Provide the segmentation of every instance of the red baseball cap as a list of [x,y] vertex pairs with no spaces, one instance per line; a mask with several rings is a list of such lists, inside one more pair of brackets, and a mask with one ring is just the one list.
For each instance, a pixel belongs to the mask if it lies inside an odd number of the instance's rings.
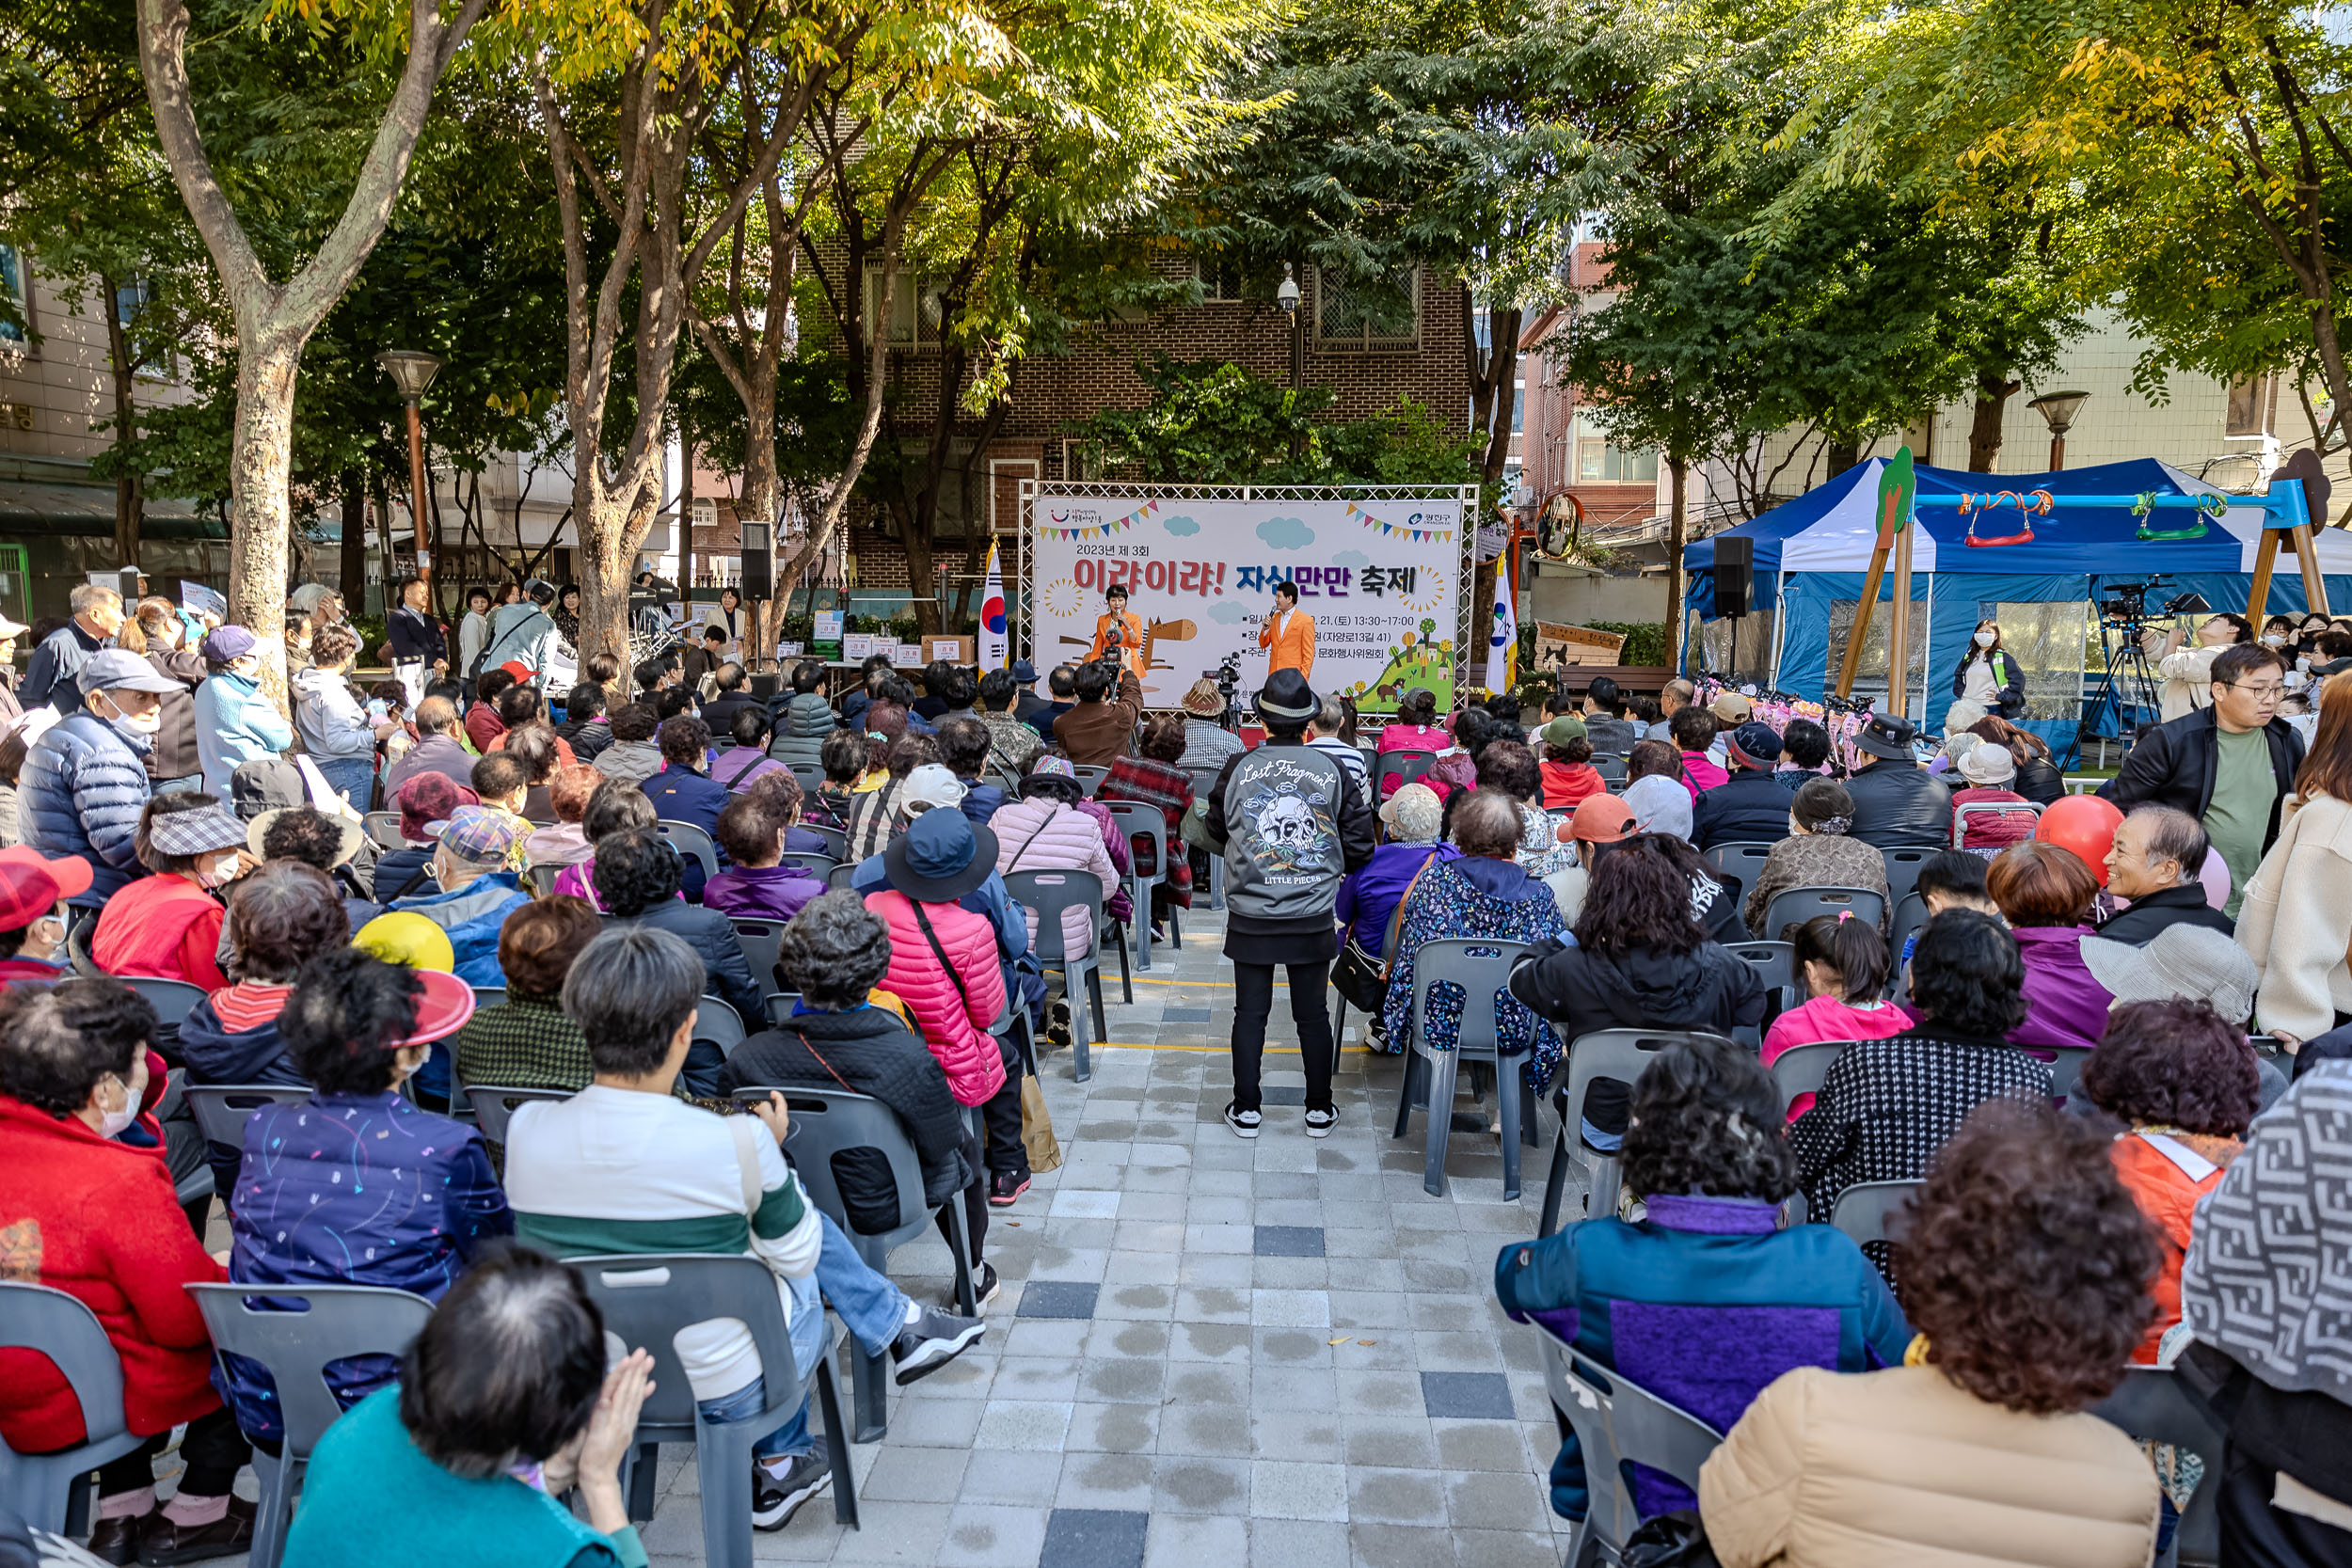
[[1616,843],[1631,835],[1636,816],[1620,797],[1605,794],[1590,795],[1577,807],[1568,829],[1563,837],[1597,844]]
[[89,863],[75,856],[51,860],[25,847],[18,846],[0,850],[0,931],[20,929],[51,911],[58,900],[85,894],[92,885],[94,871]]

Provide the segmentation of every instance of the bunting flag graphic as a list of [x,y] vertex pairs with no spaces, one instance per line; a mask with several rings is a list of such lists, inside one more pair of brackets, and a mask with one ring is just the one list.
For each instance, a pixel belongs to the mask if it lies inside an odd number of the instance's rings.
[[[1122,531],[1159,510],[1161,503],[1159,498],[1154,498],[1122,516],[1098,523],[1075,527],[1060,526],[1052,521],[1057,515],[1050,510],[1047,514],[1049,521],[1039,526],[1038,532],[1042,537],[1067,540],[1104,537]],[[1068,516],[1070,513],[1064,512],[1059,516]]]
[[1412,514],[1405,523],[1392,523],[1351,501],[1346,503],[1347,515],[1368,522],[1384,536],[1410,538],[1414,543],[1449,537],[1454,530],[1451,523],[1423,527],[1421,514]]

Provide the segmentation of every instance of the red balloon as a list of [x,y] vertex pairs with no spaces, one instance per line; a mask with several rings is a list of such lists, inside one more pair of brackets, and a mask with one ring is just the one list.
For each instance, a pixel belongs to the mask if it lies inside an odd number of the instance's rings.
[[2035,833],[2036,840],[2070,850],[2083,860],[2103,888],[2107,880],[2106,858],[2124,815],[2111,802],[2095,795],[2071,795],[2044,809]]

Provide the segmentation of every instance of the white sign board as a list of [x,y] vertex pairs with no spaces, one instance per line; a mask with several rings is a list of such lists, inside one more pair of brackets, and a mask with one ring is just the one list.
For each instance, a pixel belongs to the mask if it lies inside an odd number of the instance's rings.
[[182,579],[179,584],[183,608],[199,615],[209,613],[225,623],[228,615],[228,607],[224,594],[210,587]]
[[1263,686],[1270,665],[1258,639],[1278,581],[1293,581],[1316,634],[1310,683],[1316,693],[1349,695],[1366,711],[1393,711],[1406,689],[1426,688],[1445,712],[1453,701],[1462,515],[1459,497],[1307,500],[1078,497],[1045,489],[1037,494],[1028,549],[1034,625],[1033,657],[1040,669],[1082,658],[1093,645],[1108,586],[1122,584],[1146,628],[1144,688],[1147,706],[1168,709],[1230,653],[1240,654],[1241,689],[1248,694]]

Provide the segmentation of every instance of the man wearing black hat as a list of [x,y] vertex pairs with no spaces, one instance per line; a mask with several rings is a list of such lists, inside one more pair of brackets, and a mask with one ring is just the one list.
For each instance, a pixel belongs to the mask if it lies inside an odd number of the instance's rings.
[[1780,754],[1780,736],[1770,725],[1753,719],[1732,730],[1726,737],[1726,755],[1732,768],[1726,783],[1701,791],[1693,807],[1692,844],[1702,850],[1730,843],[1774,843],[1789,835],[1790,794],[1772,776]]
[[1917,729],[1907,718],[1876,714],[1852,741],[1856,749],[1877,760],[1854,771],[1845,783],[1855,806],[1855,820],[1849,836],[1882,849],[1907,847],[1943,848],[1951,845],[1952,808],[1948,787],[1920,768],[1913,750]]
[[1342,879],[1369,861],[1375,847],[1372,812],[1363,792],[1335,758],[1306,744],[1306,732],[1321,703],[1298,670],[1276,670],[1257,698],[1257,711],[1267,726],[1266,744],[1228,761],[1209,794],[1208,832],[1225,843],[1228,926],[1224,955],[1234,965],[1236,1010],[1232,1045],[1235,1090],[1224,1117],[1239,1137],[1255,1138],[1262,1125],[1260,1068],[1277,964],[1286,968],[1294,1021],[1297,1025],[1306,1077],[1305,1125],[1310,1137],[1326,1137],[1337,1119],[1331,1091],[1335,1049],[1325,995],[1330,962],[1338,956],[1333,909]]
[[1017,690],[1010,710],[1013,718],[1042,735],[1050,733],[1052,719],[1059,715],[1051,711],[1056,705],[1034,689],[1041,675],[1031,659],[1025,657],[1014,661],[1010,673]]

